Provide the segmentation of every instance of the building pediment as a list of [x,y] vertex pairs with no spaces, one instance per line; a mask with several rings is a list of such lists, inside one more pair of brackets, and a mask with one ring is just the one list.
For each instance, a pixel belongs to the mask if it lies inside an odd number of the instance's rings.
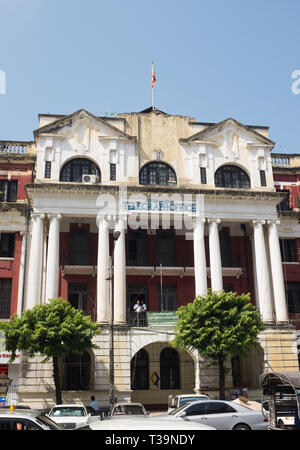
[[33,131],[35,137],[48,136],[50,135],[60,137],[70,137],[70,127],[75,133],[77,132],[80,140],[86,129],[93,128],[99,132],[99,137],[115,139],[122,139],[134,141],[137,139],[133,136],[131,136],[114,126],[103,118],[96,116],[84,109],[81,109],[69,115],[59,117],[55,120]]
[[180,140],[181,143],[187,143],[191,144],[196,143],[209,143],[218,147],[222,146],[224,141],[229,142],[239,141],[241,139],[251,146],[260,146],[272,148],[276,144],[271,140],[253,129],[254,128],[243,124],[232,118],[228,118],[223,121],[205,128],[205,129],[185,139]]

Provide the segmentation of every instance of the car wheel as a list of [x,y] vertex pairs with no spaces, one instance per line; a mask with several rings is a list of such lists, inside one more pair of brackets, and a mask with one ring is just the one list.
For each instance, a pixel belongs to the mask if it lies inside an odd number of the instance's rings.
[[237,424],[233,429],[234,430],[251,430],[251,428],[247,425],[243,423],[239,423],[241,424]]

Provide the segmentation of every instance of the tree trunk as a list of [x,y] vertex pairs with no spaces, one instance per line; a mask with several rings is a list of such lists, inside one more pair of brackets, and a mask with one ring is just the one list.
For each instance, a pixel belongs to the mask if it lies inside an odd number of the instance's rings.
[[53,356],[53,375],[55,387],[56,400],[56,404],[62,404],[62,399],[60,383],[60,378],[58,362],[58,358],[57,356]]
[[219,396],[220,400],[225,400],[225,373],[224,360],[220,357],[218,358],[219,372]]

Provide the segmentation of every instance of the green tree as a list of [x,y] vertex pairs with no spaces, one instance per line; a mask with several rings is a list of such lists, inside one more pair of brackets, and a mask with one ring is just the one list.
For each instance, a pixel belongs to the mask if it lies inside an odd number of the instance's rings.
[[81,311],[76,309],[67,301],[61,298],[55,298],[44,304],[37,305],[31,309],[26,311],[19,317],[15,315],[7,322],[0,322],[0,329],[4,332],[6,343],[6,349],[12,353],[11,360],[14,361],[17,351],[25,351],[32,359],[37,353],[44,357],[43,363],[52,359],[53,363],[53,375],[55,387],[56,399],[56,403],[62,403],[61,389],[59,367],[58,360],[69,353],[74,353],[81,354],[85,351],[97,347],[92,341],[93,337],[101,332],[99,327],[89,316],[85,316]]
[[178,320],[175,330],[176,335],[172,343],[175,346],[184,349],[197,350],[202,357],[212,359],[217,362],[219,369],[219,395],[220,399],[225,399],[225,361],[238,354],[245,354],[249,349],[258,344],[258,333],[263,330],[263,325],[260,314],[250,302],[250,294],[237,295],[236,293],[223,291],[215,292],[208,290],[208,294],[204,296],[198,296],[193,302],[179,308],[177,312]]

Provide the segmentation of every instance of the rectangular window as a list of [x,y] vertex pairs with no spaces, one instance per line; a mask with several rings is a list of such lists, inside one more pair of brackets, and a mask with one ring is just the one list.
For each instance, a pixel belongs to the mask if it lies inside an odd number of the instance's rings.
[[177,286],[175,285],[168,285],[162,286],[158,285],[158,311],[176,311],[177,309]]
[[1,279],[0,277],[0,319],[10,319],[11,299],[11,293],[12,279]]
[[261,186],[266,186],[266,179],[265,170],[260,170],[260,174]]
[[288,305],[288,312],[294,314],[296,313],[300,313],[300,282],[286,282],[287,297]]
[[115,181],[116,179],[116,164],[114,163],[110,163],[110,180]]
[[15,202],[17,199],[17,193],[18,181],[16,180],[11,181],[9,180],[1,180],[0,183],[0,201],[3,202]]
[[13,233],[0,233],[0,257],[14,257],[15,238],[15,234]]
[[206,169],[205,167],[200,167],[200,174],[201,180],[201,184],[207,184]]
[[296,244],[296,240],[294,239],[280,239],[280,241],[281,257],[283,262],[296,262],[298,261],[297,257]]
[[4,364],[0,364],[0,374],[3,374],[8,375],[8,365]]
[[45,178],[51,178],[51,161],[46,161],[45,164]]

